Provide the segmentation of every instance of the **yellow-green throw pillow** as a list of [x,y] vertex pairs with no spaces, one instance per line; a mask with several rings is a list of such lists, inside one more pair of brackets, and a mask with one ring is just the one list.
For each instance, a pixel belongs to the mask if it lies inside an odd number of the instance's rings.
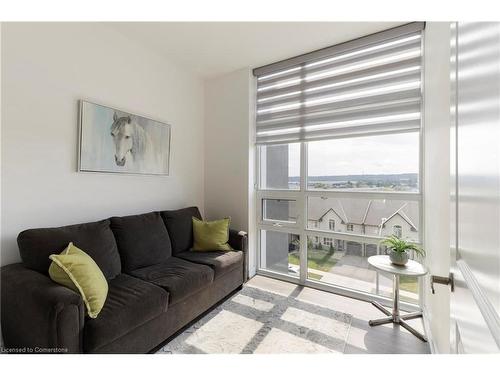
[[99,267],[91,257],[83,251],[78,248],[71,242],[64,251],[59,254],[53,254],[48,257],[53,261],[49,268],[49,274],[52,280],[73,290],[80,293],[87,309],[88,315],[92,318],[96,318],[103,307],[107,297],[108,289],[108,284],[106,279]]
[[193,234],[194,238],[193,251],[212,251],[223,250],[228,251],[232,249],[228,243],[229,237],[229,230],[230,218],[225,218],[220,220],[210,221],[203,221],[194,217],[192,218],[193,226]]

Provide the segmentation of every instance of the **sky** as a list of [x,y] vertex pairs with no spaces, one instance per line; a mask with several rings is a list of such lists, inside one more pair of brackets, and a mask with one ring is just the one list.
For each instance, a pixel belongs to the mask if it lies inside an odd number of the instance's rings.
[[[308,166],[309,176],[329,175],[384,174],[418,173],[419,167],[419,132],[397,134],[328,140],[324,141],[308,142]],[[299,176],[300,166],[300,143],[289,145],[289,176]]]

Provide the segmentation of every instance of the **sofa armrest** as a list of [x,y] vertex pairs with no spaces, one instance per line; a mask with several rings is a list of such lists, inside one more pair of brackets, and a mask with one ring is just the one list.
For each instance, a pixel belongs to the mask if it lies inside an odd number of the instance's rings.
[[236,231],[238,230],[229,229],[229,240],[228,242],[231,247],[236,250],[241,250],[245,252],[247,251],[247,233],[243,231]]
[[82,351],[82,338],[85,309],[81,296],[70,289],[54,282],[46,275],[27,268],[20,263],[5,266],[1,268],[1,324],[5,347],[13,352],[42,353],[78,353]]
[[230,228],[229,233],[229,240],[228,242],[231,247],[236,250],[240,250],[244,252],[243,276],[243,281],[246,282],[248,278],[248,271],[247,267],[248,263],[248,238],[247,233],[243,231],[238,231]]

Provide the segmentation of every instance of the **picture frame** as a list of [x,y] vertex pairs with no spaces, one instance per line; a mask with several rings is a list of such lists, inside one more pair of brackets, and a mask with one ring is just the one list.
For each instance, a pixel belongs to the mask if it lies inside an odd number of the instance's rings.
[[81,99],[79,103],[78,168],[78,172],[89,172],[146,175],[170,176],[171,124],[127,111]]

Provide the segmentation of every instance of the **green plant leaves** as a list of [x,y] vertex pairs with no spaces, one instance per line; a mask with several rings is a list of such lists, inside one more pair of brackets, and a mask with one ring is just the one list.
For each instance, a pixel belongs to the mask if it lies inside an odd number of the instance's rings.
[[400,253],[411,250],[413,251],[422,257],[425,257],[425,251],[421,248],[416,245],[405,240],[392,235],[392,236],[387,237],[381,241],[381,244],[386,246],[390,249],[396,252]]

